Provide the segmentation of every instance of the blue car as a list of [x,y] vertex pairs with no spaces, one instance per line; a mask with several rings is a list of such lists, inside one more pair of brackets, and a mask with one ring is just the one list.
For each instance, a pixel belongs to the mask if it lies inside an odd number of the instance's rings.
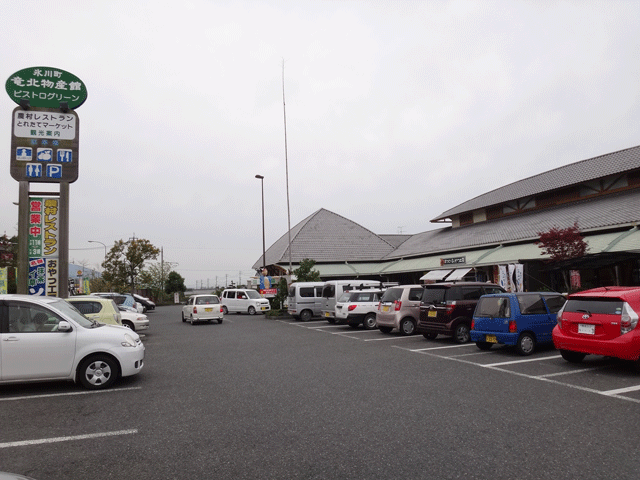
[[556,315],[565,303],[565,297],[556,292],[519,292],[487,295],[481,297],[475,309],[471,326],[471,340],[482,350],[488,350],[495,344],[502,344],[514,346],[520,355],[529,355],[533,353],[538,343],[552,343],[552,331],[556,324]]

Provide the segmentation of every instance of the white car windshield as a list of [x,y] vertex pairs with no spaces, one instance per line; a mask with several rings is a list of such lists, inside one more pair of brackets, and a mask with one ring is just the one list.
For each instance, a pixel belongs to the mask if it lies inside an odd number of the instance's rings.
[[64,300],[53,302],[49,305],[53,308],[59,311],[65,315],[71,318],[77,323],[81,326],[87,328],[93,328],[94,323],[86,317],[74,306],[70,303]]
[[254,290],[249,290],[245,293],[247,293],[248,298],[254,299],[258,299],[262,298],[258,292]]

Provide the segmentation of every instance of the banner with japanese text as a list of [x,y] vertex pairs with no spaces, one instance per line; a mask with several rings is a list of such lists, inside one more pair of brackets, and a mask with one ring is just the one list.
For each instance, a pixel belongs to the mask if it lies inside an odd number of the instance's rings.
[[29,232],[28,247],[29,265],[28,286],[29,294],[33,295],[60,296],[58,269],[59,271],[59,221],[60,217],[59,206],[59,198],[51,197],[42,198],[30,197],[29,202]]
[[5,267],[4,268],[0,268],[0,294],[7,294],[8,292],[8,269],[9,268]]

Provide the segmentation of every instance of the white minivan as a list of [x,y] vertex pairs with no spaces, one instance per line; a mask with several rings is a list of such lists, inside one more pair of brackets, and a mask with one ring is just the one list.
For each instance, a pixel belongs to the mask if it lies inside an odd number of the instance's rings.
[[322,292],[325,282],[297,282],[290,285],[288,290],[287,305],[287,310],[290,315],[305,322],[310,320],[314,316],[320,316],[322,311]]
[[270,304],[268,300],[260,295],[256,290],[250,289],[225,289],[222,293],[220,300],[225,315],[229,313],[247,313],[251,315],[258,313],[263,313],[270,310]]
[[325,282],[323,287],[322,296],[322,307],[321,314],[328,322],[333,324],[336,322],[335,313],[335,307],[337,299],[341,297],[344,292],[358,289],[375,288],[379,289],[383,287],[383,282],[372,280],[366,280],[352,279],[350,280],[334,280]]
[[89,389],[108,388],[118,378],[138,374],[143,366],[145,349],[138,335],[130,329],[122,326],[105,324],[90,320],[70,303],[58,297],[3,294],[0,299],[0,383],[9,383],[51,380],[72,380]]

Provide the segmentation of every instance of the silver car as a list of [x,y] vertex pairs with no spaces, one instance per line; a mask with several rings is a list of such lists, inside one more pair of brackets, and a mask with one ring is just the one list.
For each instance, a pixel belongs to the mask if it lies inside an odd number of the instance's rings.
[[420,314],[420,305],[424,287],[418,284],[413,285],[404,285],[392,287],[386,290],[381,299],[376,316],[376,320],[377,326],[382,333],[390,333],[394,328],[399,330],[402,335],[414,335]]

